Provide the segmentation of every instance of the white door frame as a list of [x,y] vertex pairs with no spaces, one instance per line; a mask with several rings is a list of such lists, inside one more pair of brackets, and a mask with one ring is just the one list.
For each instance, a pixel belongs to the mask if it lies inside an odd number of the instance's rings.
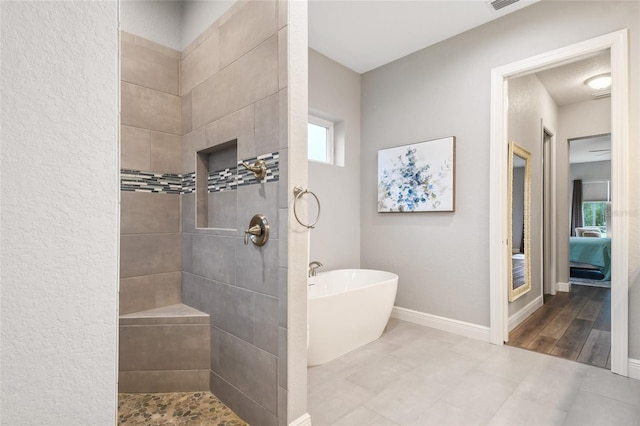
[[628,190],[629,184],[627,154],[629,147],[629,82],[628,59],[628,29],[618,31],[492,69],[491,100],[490,168],[490,234],[489,238],[490,262],[490,335],[492,343],[501,345],[508,339],[507,296],[507,260],[506,251],[508,234],[507,223],[507,183],[508,169],[507,112],[508,78],[522,76],[575,61],[596,52],[611,48],[612,97],[611,102],[612,126],[612,216],[616,219],[612,221],[611,308],[611,371],[628,377]]
[[[541,118],[542,154],[541,158],[543,181],[542,189],[543,209],[542,213],[543,217],[543,229],[541,229],[542,241],[541,249],[543,261],[541,267],[541,275],[543,278],[541,294],[556,295],[556,285],[555,281],[557,260],[556,262],[557,245],[555,235],[555,228],[551,219],[557,217],[557,194],[555,182],[557,181],[556,172],[556,135],[556,129],[551,129],[546,126],[544,121]],[[549,141],[545,142],[547,134],[549,137]],[[545,292],[545,281],[548,287]]]

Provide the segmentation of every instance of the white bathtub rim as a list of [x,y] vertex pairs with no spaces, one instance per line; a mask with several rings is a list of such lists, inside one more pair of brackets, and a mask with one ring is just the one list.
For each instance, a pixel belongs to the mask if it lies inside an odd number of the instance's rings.
[[349,293],[380,285],[386,285],[394,283],[397,285],[398,281],[398,275],[388,271],[369,269],[340,269],[336,270],[324,271],[317,274],[317,278],[322,276],[337,272],[371,272],[387,274],[390,276],[380,281],[374,281],[363,286],[344,290],[344,291],[329,293],[330,294],[317,295],[312,297],[310,293],[308,293],[308,300],[315,300],[333,296],[340,294]]

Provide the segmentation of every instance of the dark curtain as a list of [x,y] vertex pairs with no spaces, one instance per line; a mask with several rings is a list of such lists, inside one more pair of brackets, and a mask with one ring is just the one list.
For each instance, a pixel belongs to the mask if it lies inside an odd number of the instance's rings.
[[582,205],[582,180],[573,180],[573,194],[571,208],[571,222],[570,235],[576,237],[575,228],[583,226]]

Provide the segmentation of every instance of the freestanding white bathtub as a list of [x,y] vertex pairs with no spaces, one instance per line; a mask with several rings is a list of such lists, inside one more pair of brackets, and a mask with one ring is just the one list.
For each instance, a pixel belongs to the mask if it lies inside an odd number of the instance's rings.
[[397,289],[398,275],[389,272],[370,270],[345,269],[323,272],[314,277],[309,278],[308,299],[309,334],[308,365],[313,366],[325,363],[379,338],[382,334],[390,316],[394,303]]

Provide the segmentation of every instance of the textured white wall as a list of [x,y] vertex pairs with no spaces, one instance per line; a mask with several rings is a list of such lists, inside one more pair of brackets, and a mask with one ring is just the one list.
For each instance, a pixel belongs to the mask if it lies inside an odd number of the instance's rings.
[[176,0],[120,0],[120,24],[122,30],[139,36],[177,50],[182,50],[181,35],[182,1]]
[[527,150],[531,153],[531,201],[530,205],[531,229],[530,237],[531,249],[530,257],[531,261],[531,290],[527,293],[508,305],[508,316],[514,315],[528,304],[541,295],[543,291],[542,286],[542,239],[543,213],[542,182],[543,178],[542,161],[543,150],[541,120],[551,133],[556,134],[558,126],[558,107],[537,77],[533,75],[523,76],[509,81],[508,141],[513,141]]
[[[382,268],[399,274],[398,306],[482,325],[489,326],[489,262],[488,243],[489,221],[489,133],[490,73],[492,68],[623,28],[630,28],[630,46],[640,45],[640,2],[571,1],[567,2],[541,2],[362,75],[362,194],[361,262],[363,267]],[[456,213],[401,214],[385,215],[376,213],[376,157],[379,149],[451,135],[457,136]],[[630,356],[640,358],[640,310],[633,308],[640,306],[640,199],[635,195],[630,204],[629,218],[630,344]],[[630,49],[631,108],[629,117],[637,117],[640,113],[640,50]],[[630,168],[630,194],[639,194],[640,168]],[[640,135],[639,120],[630,120],[630,141],[636,141]],[[630,158],[639,158],[640,145],[631,143]]]
[[116,398],[118,186],[118,10],[116,2],[37,2],[1,2],[1,91],[2,113],[1,194],[2,216],[1,227],[1,367],[0,403],[3,425],[114,425],[116,417]]
[[360,267],[360,123],[361,79],[359,74],[310,49],[309,54],[309,111],[321,117],[337,122],[335,129],[336,137],[344,147],[344,167],[309,161],[309,187],[319,197],[321,204],[321,217],[316,228],[310,232],[310,259],[322,262],[327,270]]

